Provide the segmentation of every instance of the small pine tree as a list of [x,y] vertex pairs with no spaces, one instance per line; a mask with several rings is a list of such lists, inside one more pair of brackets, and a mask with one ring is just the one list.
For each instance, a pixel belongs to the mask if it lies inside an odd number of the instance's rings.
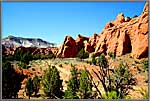
[[90,79],[89,76],[88,70],[84,68],[85,69],[81,70],[81,73],[79,81],[80,81],[79,87],[80,97],[80,98],[85,99],[90,98],[92,95],[92,84]]
[[65,92],[64,98],[70,99],[79,98],[77,96],[77,92],[79,88],[78,75],[78,71],[76,67],[71,64],[71,71],[70,69],[71,73],[71,77],[68,82],[67,86],[67,90]]
[[45,95],[49,97],[50,98],[61,98],[62,96],[62,92],[60,88],[62,87],[62,80],[60,80],[60,77],[59,72],[55,66],[49,66],[49,67],[45,72],[42,78],[42,83],[44,90]]
[[33,91],[35,92],[35,96],[36,96],[40,88],[40,78],[39,80],[38,76],[35,76],[33,79]]
[[33,82],[31,78],[29,77],[27,81],[26,82],[25,90],[27,94],[29,99],[30,99],[30,98],[33,93]]

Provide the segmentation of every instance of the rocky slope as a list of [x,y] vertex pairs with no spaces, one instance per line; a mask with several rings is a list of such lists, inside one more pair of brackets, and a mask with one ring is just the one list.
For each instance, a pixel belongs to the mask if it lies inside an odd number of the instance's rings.
[[113,52],[117,55],[123,55],[127,53],[131,53],[132,57],[137,58],[147,57],[148,55],[148,4],[147,2],[143,10],[143,11],[140,16],[134,18],[126,17],[121,13],[115,18],[117,19],[106,24],[105,28],[103,30],[100,34],[95,34],[92,36],[88,38],[78,35],[78,37],[75,41],[71,36],[66,36],[64,41],[58,52],[57,57],[76,57],[77,53],[81,50],[80,49],[84,47],[85,49],[86,50],[91,53],[98,54],[104,53],[107,54],[111,52]]
[[48,55],[52,54],[56,55],[56,54],[58,50],[58,48],[57,47],[49,48],[44,48],[30,47],[18,47],[14,48],[10,47],[5,47],[3,44],[2,47],[2,54],[5,55],[13,55],[19,50],[20,50],[24,53],[28,53],[34,55],[39,54]]

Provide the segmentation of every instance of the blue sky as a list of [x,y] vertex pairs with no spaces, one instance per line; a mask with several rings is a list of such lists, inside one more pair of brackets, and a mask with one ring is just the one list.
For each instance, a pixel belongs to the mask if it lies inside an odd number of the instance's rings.
[[9,35],[18,36],[16,37],[36,38],[40,38],[47,41],[52,42],[59,44],[63,42],[65,36],[68,35],[73,36],[71,37],[76,38],[78,34],[80,34],[86,36],[92,36],[93,33],[100,33],[104,27],[106,23],[110,21],[115,20],[117,15],[122,12],[125,16],[133,17],[135,15],[140,15],[142,12],[145,2],[2,2],[2,38],[6,37]]

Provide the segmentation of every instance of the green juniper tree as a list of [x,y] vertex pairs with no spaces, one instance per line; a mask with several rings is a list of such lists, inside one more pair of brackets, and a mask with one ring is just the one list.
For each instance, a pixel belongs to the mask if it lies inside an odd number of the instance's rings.
[[35,92],[35,96],[36,96],[40,88],[40,80],[38,76],[35,76],[33,79],[33,91]]
[[81,58],[81,60],[89,57],[89,52],[85,51],[83,47],[78,53],[77,56],[80,60]]
[[81,73],[79,81],[80,81],[79,88],[79,92],[80,94],[79,93],[80,98],[85,99],[93,97],[92,96],[92,84],[89,74],[88,70],[85,68],[82,70],[81,69]]
[[3,58],[2,69],[2,98],[6,99],[17,98],[18,96],[18,94],[17,94],[19,90],[21,87],[21,82],[24,78],[23,76],[18,74],[12,66],[10,62],[4,59]]
[[131,86],[135,84],[135,80],[133,76],[130,72],[128,68],[128,65],[126,64],[121,63],[118,68],[117,67],[114,71],[113,77],[112,75],[113,79],[113,82],[115,90],[117,93],[118,98],[123,98],[129,93],[129,89],[130,89],[133,87]]
[[71,73],[71,76],[67,84],[67,90],[65,92],[64,98],[71,99],[79,98],[77,96],[77,92],[79,88],[78,75],[78,71],[76,67],[71,64],[71,71],[70,69]]
[[31,78],[29,77],[27,81],[26,80],[25,90],[27,94],[29,99],[30,99],[30,98],[33,93],[33,82]]
[[62,98],[62,92],[60,88],[62,87],[62,80],[60,80],[60,77],[59,72],[55,66],[49,66],[48,70],[47,68],[42,78],[42,83],[44,90],[45,95],[52,99],[53,98]]
[[[132,75],[129,71],[128,69],[128,65],[126,64],[125,66],[122,62],[119,66],[119,67],[113,70],[109,68],[109,64],[107,60],[104,55],[101,55],[97,60],[97,65],[99,66],[99,70],[98,73],[96,72],[92,69],[94,73],[95,73],[99,80],[101,82],[104,89],[106,95],[104,96],[106,97],[103,96],[101,92],[97,87],[97,86],[94,86],[99,94],[100,96],[100,98],[115,99],[120,98],[124,98],[129,92],[129,88],[130,90],[135,83],[135,80]],[[93,83],[95,85],[94,80]]]

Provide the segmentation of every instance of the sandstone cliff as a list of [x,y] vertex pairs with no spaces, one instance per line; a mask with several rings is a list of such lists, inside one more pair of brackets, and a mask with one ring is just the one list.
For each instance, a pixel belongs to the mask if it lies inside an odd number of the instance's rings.
[[117,19],[108,23],[107,23],[103,30],[100,34],[95,34],[89,38],[78,35],[78,37],[75,41],[71,36],[66,36],[64,41],[57,55],[57,57],[65,57],[67,58],[72,57],[76,57],[77,54],[81,48],[83,48],[89,52],[91,53],[93,52],[96,54],[102,54],[100,53],[108,54],[109,52],[113,52],[117,55],[123,55],[127,53],[131,53],[132,57],[137,58],[147,57],[148,55],[148,4],[147,2],[143,10],[143,11],[140,16],[133,18],[128,17],[124,17],[124,14],[120,13],[116,18]]

